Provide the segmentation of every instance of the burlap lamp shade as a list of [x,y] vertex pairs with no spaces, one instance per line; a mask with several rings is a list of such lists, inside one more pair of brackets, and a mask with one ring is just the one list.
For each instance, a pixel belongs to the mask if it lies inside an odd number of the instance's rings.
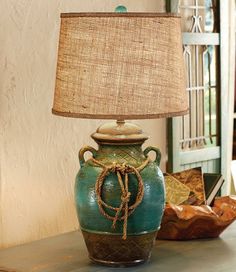
[[171,14],[141,13],[76,13],[74,14],[62,14],[57,67],[55,92],[53,110],[54,114],[71,117],[110,119],[145,119],[175,116],[185,114],[188,108],[184,71],[180,22],[180,17]]

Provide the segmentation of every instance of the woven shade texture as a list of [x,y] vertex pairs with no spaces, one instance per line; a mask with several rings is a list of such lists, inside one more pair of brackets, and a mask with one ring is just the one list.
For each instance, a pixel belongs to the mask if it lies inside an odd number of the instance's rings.
[[187,94],[185,84],[184,65],[180,24],[180,17],[168,14],[146,13],[70,13],[61,15],[61,24],[58,55],[55,93],[54,98],[53,113],[64,116],[72,117],[110,119],[145,119],[175,116],[187,113],[188,107]]

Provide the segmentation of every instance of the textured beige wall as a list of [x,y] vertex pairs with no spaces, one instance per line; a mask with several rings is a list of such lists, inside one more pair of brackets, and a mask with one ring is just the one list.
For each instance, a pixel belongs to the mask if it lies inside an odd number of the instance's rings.
[[[113,11],[118,4],[125,4],[129,11],[159,11],[163,9],[163,1],[151,0],[129,0],[125,1],[97,0],[84,1],[72,0],[0,0],[0,7],[1,12],[0,21],[0,121],[0,247],[10,246],[77,229],[78,225],[74,207],[73,196],[74,179],[79,166],[77,158],[77,154],[80,147],[86,144],[95,145],[89,136],[102,121],[97,121],[56,117],[51,114],[51,109],[53,97],[60,12],[105,11]],[[147,143],[159,146],[165,158],[165,120],[153,120],[139,122],[152,139]],[[164,159],[161,166],[164,168]]]

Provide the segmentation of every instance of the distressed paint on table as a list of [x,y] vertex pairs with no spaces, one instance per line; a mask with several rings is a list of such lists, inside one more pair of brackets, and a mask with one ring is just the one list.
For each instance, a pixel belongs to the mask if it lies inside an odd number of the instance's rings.
[[130,272],[139,271],[153,272],[154,271],[179,271],[183,272],[188,271],[215,272],[224,271],[231,272],[235,271],[236,265],[236,223],[233,223],[221,236],[221,238],[214,239],[198,240],[183,242],[185,241],[157,241],[152,253],[151,261],[146,264],[131,268],[110,268],[92,264],[88,258],[86,248],[80,232],[73,232],[24,245],[2,250],[0,252],[0,272],[1,266],[7,268],[6,271],[27,272],[90,272],[123,271],[125,270]]

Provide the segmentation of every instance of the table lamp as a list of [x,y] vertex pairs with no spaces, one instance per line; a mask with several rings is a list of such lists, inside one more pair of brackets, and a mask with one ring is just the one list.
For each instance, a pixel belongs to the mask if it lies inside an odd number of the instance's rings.
[[[96,132],[90,136],[98,143],[98,150],[92,147],[86,146],[79,151],[80,169],[76,177],[75,190],[75,202],[81,230],[91,259],[97,263],[113,266],[129,266],[145,262],[149,259],[151,251],[161,220],[165,203],[165,194],[162,173],[159,168],[160,158],[160,152],[158,148],[148,146],[143,152],[142,145],[148,137],[143,133],[139,126],[123,121],[129,119],[144,119],[168,117],[186,114],[188,110],[188,102],[185,87],[184,66],[180,22],[180,17],[172,14],[144,13],[70,13],[61,15],[61,25],[59,43],[54,101],[52,112],[57,115],[68,117],[99,119],[114,119],[118,121],[106,123],[98,128]],[[151,161],[148,156],[149,151],[157,152],[155,160]],[[83,154],[88,151],[92,153],[91,158],[85,161]]]

